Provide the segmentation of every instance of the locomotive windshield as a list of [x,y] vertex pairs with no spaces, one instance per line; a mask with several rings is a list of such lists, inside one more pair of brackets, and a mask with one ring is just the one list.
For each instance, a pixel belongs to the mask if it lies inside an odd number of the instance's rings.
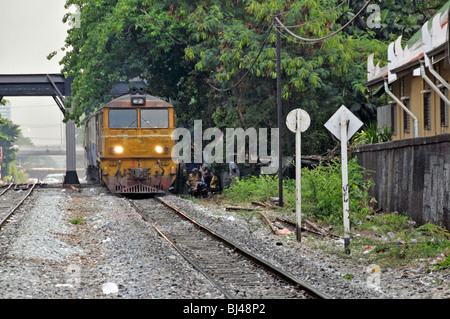
[[148,127],[155,128],[168,128],[169,126],[169,114],[168,109],[142,109],[141,112],[141,127],[144,128]]
[[137,126],[137,110],[135,109],[112,109],[110,110],[109,111],[109,127],[112,128],[125,128],[129,127],[132,128],[136,128]]

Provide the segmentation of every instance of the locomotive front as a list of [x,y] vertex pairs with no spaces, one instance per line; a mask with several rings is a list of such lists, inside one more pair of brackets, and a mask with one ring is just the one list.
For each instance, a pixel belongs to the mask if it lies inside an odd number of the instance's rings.
[[175,180],[177,168],[177,164],[171,159],[171,152],[174,142],[171,138],[175,125],[175,116],[173,106],[162,100],[147,94],[126,94],[110,102],[96,112],[88,119],[85,134],[85,145],[88,164],[87,175],[90,180],[98,178],[101,182],[105,183],[112,193],[130,194],[135,193],[165,193],[171,187]]

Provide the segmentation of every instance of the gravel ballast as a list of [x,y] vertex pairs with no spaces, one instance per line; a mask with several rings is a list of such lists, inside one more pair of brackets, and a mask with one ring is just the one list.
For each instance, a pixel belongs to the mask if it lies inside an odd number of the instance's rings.
[[[14,219],[0,231],[0,298],[132,298],[171,299],[221,298],[222,294],[214,289],[208,280],[193,270],[191,266],[180,257],[170,244],[161,238],[130,206],[126,199],[110,195],[102,188],[86,188],[78,192],[68,189],[37,189],[30,200],[19,210]],[[84,219],[80,224],[73,224],[68,221],[77,218]]]
[[[220,299],[224,296],[204,277],[193,269],[157,232],[134,211],[127,199],[109,194],[103,187],[88,187],[75,190],[67,188],[36,189],[8,224],[0,230],[0,298],[41,298],[94,299],[105,298],[142,299]],[[448,269],[433,273],[427,273],[423,262],[403,269],[381,269],[379,276],[366,272],[369,265],[349,261],[313,248],[305,237],[300,246],[292,237],[272,235],[267,229],[249,230],[246,223],[235,214],[219,208],[208,208],[169,194],[164,199],[200,221],[205,225],[275,265],[285,270],[335,298],[382,299],[389,298],[448,298],[450,294]],[[344,279],[343,275],[352,273],[352,280]]]
[[[372,273],[376,265],[362,261],[355,261],[340,258],[337,254],[328,254],[322,249],[315,248],[319,245],[343,247],[343,240],[324,239],[320,241],[312,237],[302,236],[302,244],[298,243],[294,236],[275,236],[268,227],[255,227],[240,215],[219,207],[213,208],[214,204],[206,206],[196,204],[189,200],[170,195],[163,197],[167,202],[198,220],[204,225],[245,248],[249,251],[305,281],[316,288],[328,294],[334,298],[347,299],[450,299],[450,269],[444,269],[434,272],[429,271],[429,265],[433,260],[419,260],[407,267],[395,268],[381,268],[378,272]],[[351,280],[347,279],[347,275],[351,275]]]

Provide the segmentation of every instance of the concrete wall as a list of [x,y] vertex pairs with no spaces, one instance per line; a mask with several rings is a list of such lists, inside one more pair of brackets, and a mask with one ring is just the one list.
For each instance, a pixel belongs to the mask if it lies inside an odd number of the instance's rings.
[[354,150],[354,154],[358,159],[359,164],[372,172],[368,177],[372,179],[375,185],[371,190],[371,194],[378,202],[378,206],[387,212],[405,212],[420,225],[429,222],[450,228],[450,134],[443,134],[430,137],[407,139],[385,143],[367,145],[358,147]]

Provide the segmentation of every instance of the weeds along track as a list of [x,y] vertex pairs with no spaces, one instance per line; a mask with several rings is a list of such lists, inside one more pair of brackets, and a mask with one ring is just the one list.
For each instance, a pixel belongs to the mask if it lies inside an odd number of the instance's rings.
[[328,299],[329,296],[313,288],[301,281],[230,242],[202,225],[160,198],[141,200],[130,200],[132,205],[144,219],[150,223],[159,233],[166,240],[192,265],[205,276],[228,298],[235,299]]

